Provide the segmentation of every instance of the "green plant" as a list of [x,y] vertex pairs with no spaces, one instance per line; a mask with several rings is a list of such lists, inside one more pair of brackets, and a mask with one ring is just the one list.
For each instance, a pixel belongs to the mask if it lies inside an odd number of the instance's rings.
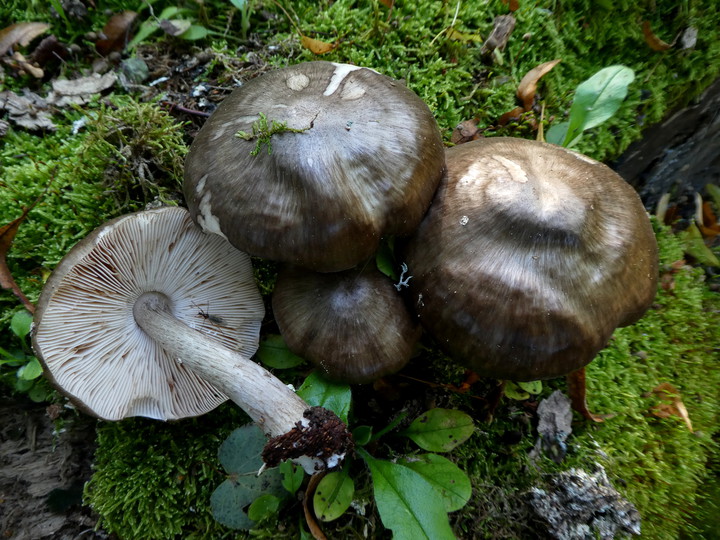
[[628,88],[635,78],[634,71],[626,66],[617,65],[602,69],[577,87],[569,115],[568,121],[555,124],[550,128],[547,134],[547,141],[556,144],[567,147],[575,146],[579,141],[584,131],[600,125],[615,115],[628,92]]
[[273,120],[269,123],[265,114],[259,112],[259,119],[252,123],[252,133],[248,133],[242,130],[237,132],[235,136],[244,140],[249,141],[257,139],[256,147],[251,151],[251,156],[256,156],[260,151],[263,145],[267,145],[267,151],[268,155],[272,153],[271,138],[274,135],[287,132],[292,133],[302,133],[312,128],[312,124],[306,128],[298,129],[288,127],[286,123]]
[[[420,416],[398,434],[410,439],[428,453],[419,454],[414,452],[389,460],[375,457],[369,448],[377,448],[377,440],[396,428],[405,418],[404,413],[374,435],[370,426],[358,426],[353,432],[358,455],[368,467],[372,481],[372,491],[383,525],[394,532],[396,538],[411,538],[419,534],[428,538],[454,538],[448,519],[448,513],[463,508],[472,492],[469,478],[453,462],[433,452],[449,452],[470,437],[474,430],[473,420],[461,411],[435,408]],[[262,468],[261,453],[266,440],[258,428],[245,426],[235,430],[220,448],[219,459],[229,476],[213,493],[211,504],[216,519],[229,527],[247,529],[276,514],[284,502],[299,489],[303,481],[303,471],[287,462],[275,469],[266,470],[258,476],[255,471]],[[347,456],[343,467],[324,476],[317,485],[312,500],[315,515],[322,521],[332,521],[343,515],[351,505],[356,493],[352,456]],[[297,391],[310,405],[328,407],[346,422],[351,404],[351,392],[348,385],[329,382],[313,372]]]
[[22,310],[15,313],[10,321],[10,328],[12,332],[20,342],[20,346],[7,350],[0,347],[0,379],[12,386],[16,391],[27,394],[30,399],[37,402],[45,401],[51,392],[47,382],[41,378],[43,371],[41,364],[31,352],[27,341],[27,337],[30,331],[32,322],[32,315],[27,311]]

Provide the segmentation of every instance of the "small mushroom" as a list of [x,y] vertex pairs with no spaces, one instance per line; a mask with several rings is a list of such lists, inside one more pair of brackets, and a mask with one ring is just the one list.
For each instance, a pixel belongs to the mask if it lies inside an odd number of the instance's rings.
[[[270,436],[276,438],[308,429],[310,407],[278,379],[249,358],[257,348],[259,328],[265,310],[255,282],[249,257],[217,236],[204,234],[191,220],[186,209],[168,207],[127,215],[104,224],[75,246],[61,261],[43,288],[34,318],[33,347],[51,381],[84,410],[106,420],[116,420],[137,415],[166,420],[198,415],[209,411],[230,397]],[[313,449],[305,459],[293,454],[309,472],[339,460],[349,442],[347,438],[324,454]]]
[[418,96],[399,82],[367,68],[319,61],[278,69],[246,82],[225,99],[199,132],[185,161],[184,193],[194,220],[206,231],[223,235],[236,247],[252,255],[290,263],[323,272],[341,271],[352,267],[374,254],[383,235],[411,235],[426,211],[444,171],[444,154],[440,133],[431,112]]
[[554,145],[520,139],[496,138],[478,140],[446,150],[448,175],[422,224],[410,241],[406,255],[410,270],[412,301],[423,325],[453,357],[484,376],[523,381],[557,377],[582,368],[606,345],[615,328],[636,322],[650,305],[656,292],[658,260],[656,240],[644,208],[636,192],[608,167],[585,156]]
[[354,384],[367,383],[400,370],[409,360],[420,334],[420,327],[413,320],[402,299],[388,277],[371,265],[336,273],[319,273],[295,267],[286,269],[280,273],[272,297],[273,312],[280,331],[290,350],[316,365],[328,379]]

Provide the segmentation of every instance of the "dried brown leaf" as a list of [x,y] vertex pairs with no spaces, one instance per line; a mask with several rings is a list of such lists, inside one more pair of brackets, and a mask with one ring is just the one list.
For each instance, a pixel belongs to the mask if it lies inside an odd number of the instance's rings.
[[137,18],[137,13],[133,11],[127,10],[120,13],[112,15],[104,27],[102,32],[104,37],[96,41],[95,45],[98,52],[104,55],[114,51],[122,51],[125,47],[129,40],[133,25]]
[[670,49],[672,45],[662,40],[654,34],[650,26],[650,22],[646,20],[642,24],[642,31],[646,42],[650,48],[656,51],[664,51]]
[[24,294],[20,289],[13,277],[7,264],[6,258],[18,230],[21,224],[24,220],[31,209],[36,205],[40,198],[38,198],[31,206],[23,210],[22,215],[9,223],[0,227],[0,286],[5,289],[10,290],[21,302],[30,313],[34,313],[35,307]]
[[519,0],[502,0],[502,3],[508,7],[511,12],[516,12],[519,8]]
[[327,540],[327,539],[318,523],[312,507],[312,502],[314,494],[319,483],[326,474],[325,472],[312,475],[310,479],[305,493],[303,497],[303,508],[306,521],[311,534],[315,540]]
[[556,66],[562,59],[556,59],[536,66],[526,73],[520,82],[517,91],[517,96],[523,105],[524,111],[529,111],[532,107],[534,101],[538,83],[540,79]]
[[329,43],[302,35],[301,38],[301,43],[303,47],[309,50],[315,54],[320,55],[325,54],[334,50],[338,47],[338,43]]
[[17,44],[22,46],[26,46],[36,37],[48,30],[50,26],[48,24],[35,22],[24,22],[15,24],[0,30],[0,56],[5,55],[11,48]]
[[478,128],[476,120],[473,119],[464,121],[457,125],[451,136],[451,142],[454,144],[460,144],[478,139],[481,135]]
[[388,8],[392,8],[394,6],[395,0],[380,0],[381,3]]
[[666,382],[658,385],[646,396],[653,394],[660,398],[661,402],[650,409],[651,414],[660,418],[667,418],[673,416],[681,418],[690,431],[693,432],[692,424],[687,410],[681,399],[679,390],[672,384]]

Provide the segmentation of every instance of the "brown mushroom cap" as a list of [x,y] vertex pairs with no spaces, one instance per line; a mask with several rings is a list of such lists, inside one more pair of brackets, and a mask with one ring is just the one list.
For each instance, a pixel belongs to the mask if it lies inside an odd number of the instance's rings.
[[[348,269],[372,255],[383,235],[407,235],[413,232],[427,209],[444,170],[444,154],[438,127],[429,109],[418,96],[397,81],[366,68],[320,61],[300,64],[270,72],[245,83],[225,99],[196,136],[186,160],[184,193],[194,220],[206,231],[224,235],[234,246],[250,254],[326,272]],[[263,114],[269,127],[282,124],[301,133],[278,129],[266,145],[252,128]],[[241,131],[249,135],[250,141],[237,136]]]
[[272,298],[273,311],[282,335],[291,350],[316,365],[329,379],[350,383],[367,383],[400,370],[409,360],[420,333],[420,327],[413,320],[398,292],[389,279],[372,265],[362,269],[355,268],[344,272],[322,274],[295,267],[280,272]]
[[657,245],[648,217],[636,192],[608,167],[581,154],[553,145],[521,139],[497,138],[479,140],[446,150],[448,174],[419,230],[410,240],[406,259],[413,278],[409,284],[421,323],[455,359],[484,375],[511,380],[533,380],[563,375],[587,365],[605,345],[616,327],[633,323],[640,318],[655,297],[658,270]]

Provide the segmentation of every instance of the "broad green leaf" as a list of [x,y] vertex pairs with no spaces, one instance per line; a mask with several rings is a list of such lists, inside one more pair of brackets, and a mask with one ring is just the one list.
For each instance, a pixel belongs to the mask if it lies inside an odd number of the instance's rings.
[[211,509],[216,520],[227,527],[239,529],[250,529],[254,524],[245,509],[261,496],[270,495],[281,498],[285,495],[279,470],[276,468],[265,470],[259,477],[257,473],[263,464],[261,454],[267,439],[257,425],[247,425],[233,431],[220,447],[218,454],[220,462],[230,475],[213,493],[210,500]]
[[247,0],[230,0],[231,4],[239,10],[243,10],[246,6],[247,2]]
[[558,145],[562,145],[568,130],[569,122],[560,122],[562,123],[553,124],[548,130],[545,135],[546,142]]
[[23,310],[15,313],[11,319],[10,324],[11,329],[14,334],[21,339],[24,339],[30,331],[33,317],[28,311]]
[[285,369],[294,367],[304,363],[304,359],[296,355],[290,351],[281,335],[270,335],[261,341],[257,353],[258,357],[262,363],[270,367],[278,369]]
[[17,377],[23,380],[31,381],[38,378],[42,375],[43,371],[42,367],[40,363],[37,359],[33,357],[27,364],[18,369],[17,373]]
[[530,394],[518,386],[516,382],[510,381],[505,381],[503,389],[503,394],[507,397],[514,400],[521,401],[528,399],[530,396]]
[[187,40],[197,40],[205,38],[210,32],[208,29],[203,26],[195,24],[191,24],[189,28],[178,36],[179,38]]
[[281,463],[278,468],[280,472],[283,487],[291,494],[295,494],[302,484],[304,477],[304,470],[300,467],[296,465],[291,461],[288,460]]
[[375,499],[379,515],[385,527],[392,530],[394,540],[441,540],[454,539],[443,500],[431,485],[420,474],[405,466],[375,459],[362,449],[357,450],[369,466],[372,478]]
[[541,393],[543,388],[542,381],[529,381],[525,382],[519,381],[515,383],[521,388],[530,394],[537,395]]
[[436,454],[423,454],[402,459],[398,463],[413,470],[422,476],[427,482],[431,484],[442,498],[445,504],[445,510],[449,512],[459,510],[468,502],[472,493],[472,486],[468,477],[459,467],[449,460]]
[[372,435],[372,426],[361,425],[353,429],[352,434],[353,440],[356,446],[363,446],[368,443],[371,439]]
[[474,430],[474,424],[472,418],[467,414],[457,410],[437,408],[428,411],[413,421],[410,426],[401,433],[410,438],[423,449],[434,452],[448,452],[469,438]]
[[254,500],[249,507],[247,513],[250,520],[257,522],[261,521],[277,513],[281,503],[281,499],[271,494],[264,494]]
[[582,132],[603,123],[614,115],[627,95],[629,86],[634,80],[634,71],[628,67],[619,65],[603,68],[577,87],[569,115],[569,122],[568,129],[562,144],[567,147],[578,140]]
[[319,483],[313,497],[313,506],[316,516],[323,521],[331,521],[336,519],[343,515],[352,502],[354,494],[354,483],[345,470],[328,473]]
[[337,383],[329,381],[324,378],[314,370],[305,380],[296,393],[310,405],[323,407],[332,411],[346,424],[351,402],[351,391],[349,385],[342,383]]

